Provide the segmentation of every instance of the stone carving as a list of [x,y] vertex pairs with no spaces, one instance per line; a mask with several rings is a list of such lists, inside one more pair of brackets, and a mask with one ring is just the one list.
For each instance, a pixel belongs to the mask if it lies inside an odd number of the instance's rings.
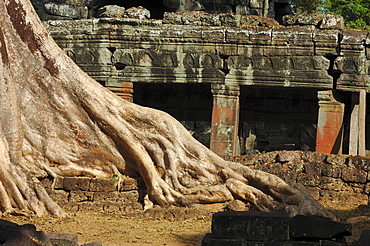
[[303,14],[299,15],[287,15],[283,17],[283,24],[288,25],[312,25],[318,28],[325,29],[343,29],[344,27],[344,21],[343,17],[339,15],[327,14]]
[[[369,46],[368,32],[319,29],[312,25],[287,28],[254,28],[242,25],[238,27],[222,26],[179,26],[180,20],[183,25],[186,16],[195,20],[203,21],[210,16],[217,16],[218,22],[214,25],[222,25],[221,14],[187,13],[168,13],[178,24],[164,24],[160,26],[149,20],[136,22],[120,21],[115,19],[110,22],[105,19],[96,19],[88,25],[86,21],[72,22],[51,21],[45,24],[55,38],[78,64],[83,65],[83,69],[100,81],[106,81],[112,76],[109,71],[126,70],[120,75],[120,81],[127,81],[140,82],[145,76],[145,81],[165,82],[170,80],[180,82],[191,82],[230,83],[242,85],[279,86],[299,87],[308,86],[324,89],[333,87],[333,78],[331,74],[341,74],[337,82],[337,88],[352,88],[358,86],[365,86],[369,78]],[[315,15],[305,19],[301,17],[296,19],[304,23],[316,22]],[[92,48],[87,39],[106,47],[103,48]],[[114,31],[107,29],[108,23],[114,27]],[[224,18],[232,15],[224,14]],[[110,43],[114,43],[115,50]],[[143,69],[148,66],[152,69]],[[94,66],[89,65],[94,62]]]
[[144,52],[140,55],[137,66],[142,66],[147,67],[152,66],[153,60],[150,54],[146,52]]
[[98,9],[98,17],[104,17],[117,18],[121,18],[124,16],[126,9],[123,7],[122,7],[115,5],[107,5],[103,7]]
[[[49,1],[43,0],[31,0],[35,8],[42,20],[57,19],[76,19],[98,17],[120,18],[124,16],[131,18],[145,19],[149,18],[149,11],[153,18],[163,18],[163,13],[170,11],[181,13],[200,11],[210,14],[237,14],[233,16],[225,15],[225,23],[236,23],[231,19],[236,18],[236,22],[239,22],[240,16],[251,15],[274,18],[281,23],[281,16],[292,13],[289,0],[237,0],[229,1],[189,0],[162,0],[146,1],[140,0],[134,2],[138,5],[132,9],[124,11],[118,7],[129,9],[132,5],[132,1],[96,0],[53,0]],[[210,23],[218,25],[220,20],[219,16],[206,15],[201,17],[203,24]],[[118,5],[120,6],[114,7],[111,5]],[[139,8],[140,4],[143,8]]]

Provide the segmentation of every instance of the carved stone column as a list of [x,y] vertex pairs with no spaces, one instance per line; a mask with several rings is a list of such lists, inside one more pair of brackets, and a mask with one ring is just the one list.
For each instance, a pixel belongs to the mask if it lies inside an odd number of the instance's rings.
[[229,86],[222,84],[212,84],[213,101],[212,122],[210,149],[220,156],[234,156],[239,154],[238,137],[239,113],[239,97],[240,91],[239,86]]
[[118,87],[108,87],[109,89],[117,95],[126,100],[130,102],[133,102],[133,91],[134,93],[133,87],[133,83],[131,82],[124,82]]
[[318,123],[317,127],[316,144],[316,152],[327,153],[340,154],[342,151],[343,129],[344,104],[336,100],[331,89],[328,91],[318,91],[319,106]]
[[350,122],[350,129],[349,152],[350,155],[365,155],[366,149],[366,145],[365,141],[366,137],[365,133],[366,119],[366,90],[360,90],[362,91],[352,93],[351,117]]

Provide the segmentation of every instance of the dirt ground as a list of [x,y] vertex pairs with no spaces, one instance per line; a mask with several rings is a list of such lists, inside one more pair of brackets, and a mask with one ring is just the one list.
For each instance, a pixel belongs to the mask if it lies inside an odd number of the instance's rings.
[[[46,232],[70,233],[78,235],[80,244],[96,241],[101,241],[104,246],[111,246],[142,245],[147,246],[151,245],[155,246],[164,245],[172,246],[201,245],[201,241],[205,234],[211,232],[211,217],[214,212],[222,211],[225,204],[215,204],[211,205],[199,205],[191,211],[198,211],[192,216],[177,218],[174,216],[170,218],[165,218],[158,216],[154,216],[143,213],[127,214],[99,212],[84,212],[70,213],[71,217],[66,219],[51,217],[44,217],[6,216],[1,218],[20,224],[32,223],[36,225],[38,230]],[[351,243],[359,239],[361,232],[365,229],[370,229],[370,206],[361,206],[351,210],[332,210],[340,221],[353,224],[353,236],[347,238],[347,242]]]

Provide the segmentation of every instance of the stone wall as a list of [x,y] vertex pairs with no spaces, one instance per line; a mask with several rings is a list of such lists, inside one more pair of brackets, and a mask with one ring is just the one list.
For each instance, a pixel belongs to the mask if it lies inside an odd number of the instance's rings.
[[102,179],[83,177],[58,177],[54,179],[45,178],[40,180],[53,200],[57,202],[63,208],[69,211],[80,211],[84,210],[105,211],[120,211],[129,213],[137,210],[142,211],[143,198],[146,193],[144,184],[141,178],[115,177],[115,176],[109,179]]
[[[307,187],[312,196],[321,203],[330,208],[344,210],[349,209],[353,209],[360,205],[366,205],[369,203],[370,187],[370,158],[357,156],[335,155],[331,155],[312,152],[288,151],[281,151],[255,155],[248,155],[235,157],[232,161],[241,163],[251,168],[268,172],[277,175],[290,184],[299,183]],[[89,210],[100,211],[121,211],[124,213],[129,213],[142,210],[144,197],[146,193],[145,186],[141,178],[117,177],[113,177],[109,179],[102,179],[82,177],[59,177],[53,180],[46,178],[40,181],[46,188],[52,199],[56,201],[65,209],[69,211]]]
[[257,155],[251,155],[236,157],[231,161],[239,162],[249,167],[271,173],[277,175],[290,184],[300,183],[306,187],[314,198],[323,204],[333,208],[341,210],[352,209],[359,205],[368,205],[369,201],[370,187],[370,158],[358,156],[338,155],[332,155],[313,152],[287,151],[282,152],[273,152]]
[[[221,0],[212,1],[204,0],[187,0],[183,1],[175,0],[154,0],[150,1],[140,0],[126,0],[124,1],[110,0],[31,0],[37,12],[42,20],[75,19],[83,19],[97,17],[101,14],[100,8],[107,6],[114,6],[121,7],[126,9],[131,8],[137,8],[141,6],[147,9],[150,13],[150,18],[162,19],[165,12],[171,11],[176,12],[202,11],[205,13],[219,14],[220,13],[232,13],[242,15],[254,15],[275,18],[281,22],[283,15],[290,14],[291,10],[289,0]],[[123,14],[123,12],[117,15],[116,17]]]

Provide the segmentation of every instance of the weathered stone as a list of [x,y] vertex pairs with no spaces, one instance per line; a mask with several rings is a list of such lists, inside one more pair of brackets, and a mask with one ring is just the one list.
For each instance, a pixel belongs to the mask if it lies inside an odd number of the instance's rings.
[[74,212],[78,212],[80,209],[80,204],[75,202],[59,202],[58,205],[62,208],[67,211]]
[[348,167],[344,167],[342,170],[342,178],[344,181],[353,182],[366,183],[367,179],[367,172],[354,168]]
[[80,246],[103,246],[102,242],[98,241],[96,241],[94,242],[86,243]]
[[320,26],[319,27],[319,28],[324,29],[344,29],[344,19],[343,17],[339,15],[329,14],[325,14],[324,18],[323,18]]
[[120,205],[113,203],[105,203],[103,209],[105,210],[103,211],[111,212],[120,211]]
[[116,18],[120,18],[124,17],[124,16],[126,9],[123,7],[122,7],[115,5],[107,5],[98,9],[98,17],[103,17]]
[[366,194],[370,194],[370,183],[367,183],[364,188],[364,193]]
[[131,18],[143,20],[145,19],[149,19],[150,17],[150,11],[148,9],[144,8],[141,6],[137,7],[132,7],[126,10],[125,15],[126,17]]
[[355,245],[358,246],[368,246],[370,241],[370,230],[364,230],[361,235],[359,240],[357,241]]
[[49,232],[51,233],[47,233],[46,236],[49,237],[50,241],[54,244],[52,245],[61,246],[78,246],[78,239],[77,235],[73,234],[68,234],[66,233],[60,234],[53,232]]
[[220,14],[219,17],[222,26],[239,26],[240,24],[240,22],[241,16],[236,14],[228,14],[224,13],[226,14]]
[[51,15],[73,19],[83,19],[87,18],[88,14],[88,8],[85,6],[78,6],[70,4],[49,3],[47,3],[44,5],[46,13],[50,14]]
[[64,187],[64,177],[60,177],[58,176],[54,178],[53,183],[53,188],[56,189],[63,189]]
[[322,164],[321,167],[321,175],[329,177],[340,178],[342,172],[340,167],[338,166],[327,164]]
[[200,19],[202,26],[220,26],[221,24],[220,18],[219,15],[206,14],[202,14],[200,18]]
[[127,191],[134,190],[142,188],[145,188],[145,186],[144,182],[142,178],[127,178],[127,177],[122,180],[120,191]]
[[322,240],[321,242],[321,246],[348,246],[348,244],[344,242],[339,242],[328,240]]
[[211,233],[207,233],[202,240],[202,242],[201,246],[246,246],[248,245],[246,241],[241,239],[221,239],[213,238]]
[[140,199],[141,198],[140,193],[138,190],[132,190],[134,191],[121,192],[119,193],[117,201],[119,201],[125,203],[129,203],[138,202]]
[[79,211],[86,211],[103,212],[104,210],[104,204],[98,203],[83,203],[79,204]]
[[214,238],[225,239],[231,239],[255,241],[267,241],[271,240],[276,241],[284,241],[289,239],[288,228],[289,219],[287,214],[283,213],[277,213],[255,212],[247,211],[245,212],[219,212],[214,214],[212,220],[212,234]]
[[103,192],[94,192],[93,195],[93,201],[96,202],[117,202],[117,200],[119,197],[119,192],[116,191],[112,192],[107,192],[101,191]]
[[47,192],[52,199],[53,200],[57,202],[64,202],[68,201],[69,197],[69,193],[63,190],[58,190],[52,189],[48,188],[50,189],[46,189]]
[[63,187],[65,190],[74,191],[81,191],[79,190],[87,191],[89,188],[90,180],[92,179],[85,177],[65,177],[63,181]]
[[347,156],[337,155],[328,155],[325,160],[328,164],[336,165],[337,166],[341,166],[345,164],[347,160]]
[[370,171],[370,158],[368,157],[359,156],[355,155],[356,156],[350,155],[352,156],[348,156],[348,166],[356,168],[362,170],[366,171]]
[[[12,228],[12,230],[8,230],[8,232],[5,242],[4,240],[2,245],[16,246],[20,245],[35,246],[43,245],[48,246],[53,246],[52,242],[50,240],[45,234],[45,233],[41,231],[37,231],[35,226],[31,224],[25,224],[18,226],[18,225]],[[9,224],[4,226],[9,226]],[[5,224],[4,222],[3,225]]]
[[85,191],[72,191],[70,192],[69,201],[71,202],[75,202],[92,201],[93,199],[93,192]]
[[239,200],[234,200],[230,202],[225,205],[226,206],[226,210],[231,211],[247,211],[248,209],[248,208],[245,203]]
[[307,174],[303,173],[300,173],[297,177],[297,182],[305,186],[317,186],[319,185],[319,181],[318,178],[312,175]]
[[319,183],[319,188],[323,189],[339,191],[342,190],[343,186],[345,186],[344,182],[340,179],[337,179],[329,177],[320,177],[319,179],[320,185]]
[[299,215],[292,218],[289,225],[289,230],[291,238],[302,240],[308,240],[306,239],[315,240],[321,240],[326,239],[339,238],[344,236],[348,236],[352,235],[352,227],[350,224],[346,224],[332,221],[328,218],[317,216],[309,216]]
[[299,152],[295,152],[286,151],[282,152],[279,152],[276,156],[276,161],[281,163],[288,162],[292,162],[297,161],[301,159],[301,153]]
[[0,219],[0,242],[4,242],[7,238],[9,234],[14,228],[18,227],[18,224],[5,220]]
[[89,189],[89,191],[93,191],[94,192],[99,191],[103,191],[107,192],[116,191],[117,189],[117,181],[113,179],[91,179]]
[[44,188],[50,188],[52,185],[52,179],[47,177],[47,178],[40,179],[40,182]]
[[163,18],[163,24],[166,24],[179,25],[183,24],[182,18],[182,14],[180,13],[169,12],[165,12]]

